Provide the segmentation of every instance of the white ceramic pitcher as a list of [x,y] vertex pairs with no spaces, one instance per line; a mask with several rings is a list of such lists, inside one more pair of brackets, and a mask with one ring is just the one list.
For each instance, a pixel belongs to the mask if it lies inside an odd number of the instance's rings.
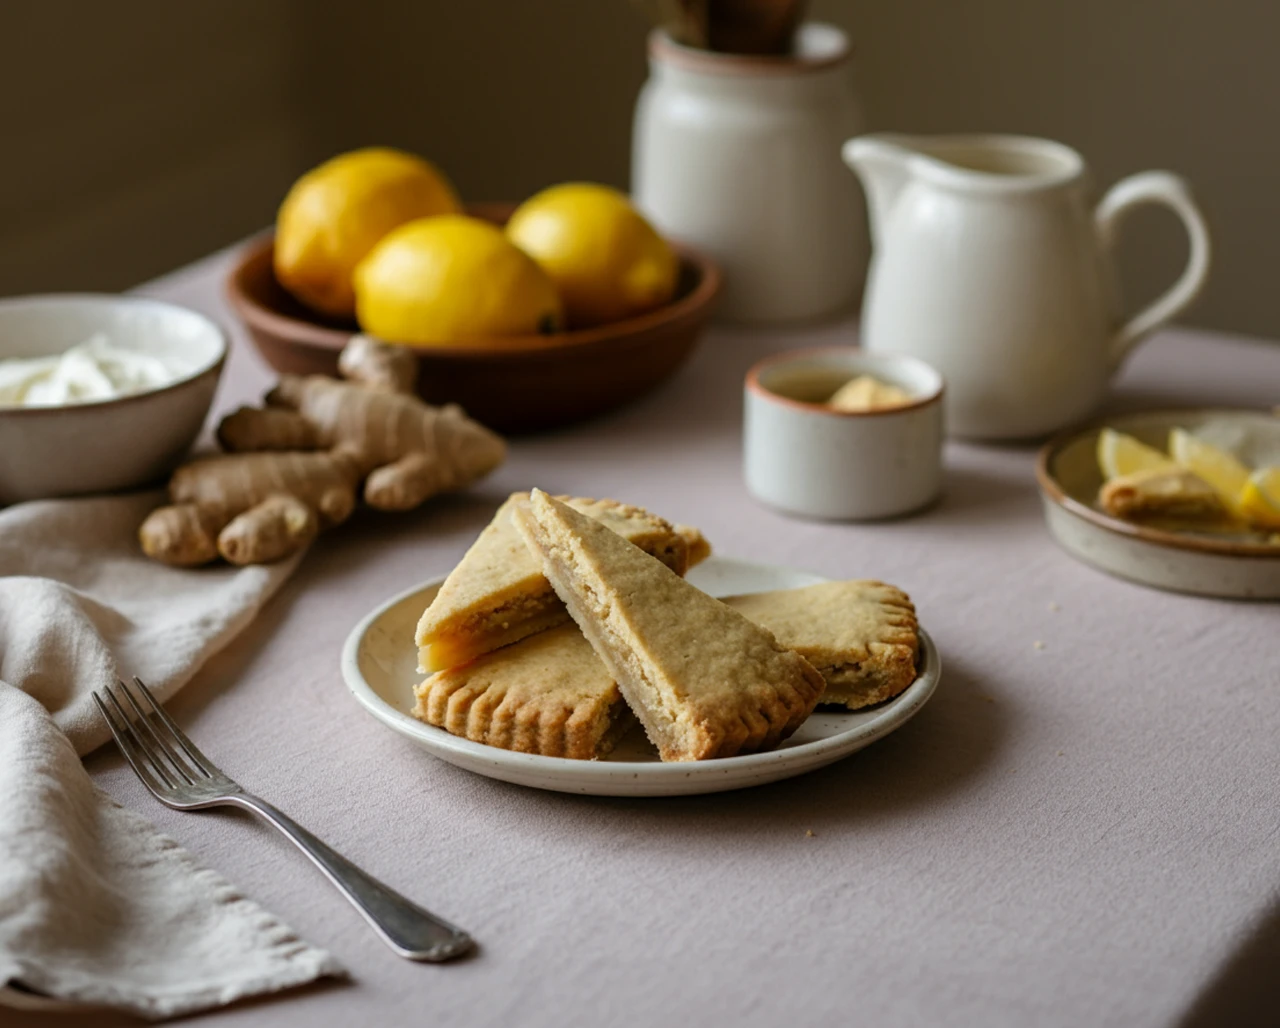
[[[1142,172],[1118,182],[1093,208],[1085,164],[1078,152],[1052,141],[1013,136],[914,137],[872,133],[846,142],[843,158],[860,176],[868,199],[873,250],[863,307],[862,344],[869,350],[910,354],[934,365],[947,380],[946,422],[950,434],[973,438],[1021,438],[1045,434],[1089,415],[1102,399],[1109,380],[1135,345],[1194,301],[1209,274],[1211,246],[1206,225],[1184,179],[1165,171]],[[1121,316],[1111,252],[1119,224],[1133,206],[1165,203],[1180,216],[1190,237],[1190,257],[1182,277],[1163,295],[1126,321]]]

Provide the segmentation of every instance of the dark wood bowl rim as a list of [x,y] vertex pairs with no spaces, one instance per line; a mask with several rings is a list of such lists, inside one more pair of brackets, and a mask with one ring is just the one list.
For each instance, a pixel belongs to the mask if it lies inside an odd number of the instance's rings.
[[[499,361],[517,357],[557,357],[567,352],[599,347],[612,347],[649,332],[701,316],[721,290],[721,275],[714,261],[690,247],[673,243],[683,268],[691,269],[698,278],[691,290],[681,298],[641,315],[601,326],[546,335],[502,337],[500,346],[414,347],[416,353],[423,359]],[[354,333],[283,314],[256,301],[241,283],[248,268],[267,254],[274,245],[274,232],[268,232],[245,245],[238,254],[226,280],[226,296],[237,313],[251,327],[295,345],[339,352]]]

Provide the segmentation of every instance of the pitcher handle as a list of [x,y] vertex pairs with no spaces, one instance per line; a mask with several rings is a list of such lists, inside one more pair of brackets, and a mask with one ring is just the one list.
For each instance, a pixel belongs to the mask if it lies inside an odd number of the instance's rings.
[[1109,346],[1109,359],[1112,370],[1116,370],[1131,351],[1153,331],[1174,318],[1195,300],[1205,284],[1211,266],[1211,244],[1209,230],[1203,215],[1193,199],[1189,185],[1182,177],[1167,171],[1149,171],[1132,175],[1115,184],[1104,196],[1095,211],[1095,224],[1103,246],[1109,249],[1113,246],[1120,225],[1130,209],[1146,203],[1161,203],[1171,208],[1181,219],[1189,236],[1190,248],[1188,262],[1181,276],[1168,290],[1131,318],[1114,333]]

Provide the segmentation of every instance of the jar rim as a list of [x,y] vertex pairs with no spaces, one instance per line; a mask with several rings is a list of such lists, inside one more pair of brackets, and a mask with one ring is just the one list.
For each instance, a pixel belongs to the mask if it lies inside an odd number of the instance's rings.
[[831,68],[843,63],[851,57],[853,49],[847,34],[837,26],[823,22],[805,22],[797,28],[794,52],[787,54],[740,54],[711,51],[679,43],[661,28],[650,33],[648,48],[651,59],[657,63],[704,73],[727,75],[787,75],[806,74]]

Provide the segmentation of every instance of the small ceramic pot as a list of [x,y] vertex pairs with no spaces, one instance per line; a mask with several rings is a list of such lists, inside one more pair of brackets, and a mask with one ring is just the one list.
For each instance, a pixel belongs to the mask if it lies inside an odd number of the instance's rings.
[[[869,354],[848,346],[778,354],[754,365],[745,379],[744,469],[747,487],[754,498],[785,512],[808,517],[843,520],[866,520],[893,517],[921,508],[937,498],[942,486],[943,379],[929,364],[905,355]],[[863,373],[907,391],[911,401],[901,407],[869,412],[838,412],[824,403],[846,381]]]
[[717,315],[736,322],[782,322],[825,317],[850,305],[860,290],[868,252],[863,198],[840,160],[840,146],[862,123],[850,73],[852,50],[846,35],[833,25],[811,23],[800,26],[791,55],[769,56],[720,53],[680,45],[660,31],[650,36],[650,77],[639,97],[635,114],[631,182],[634,200],[664,234],[705,251],[722,267],[726,284]]

